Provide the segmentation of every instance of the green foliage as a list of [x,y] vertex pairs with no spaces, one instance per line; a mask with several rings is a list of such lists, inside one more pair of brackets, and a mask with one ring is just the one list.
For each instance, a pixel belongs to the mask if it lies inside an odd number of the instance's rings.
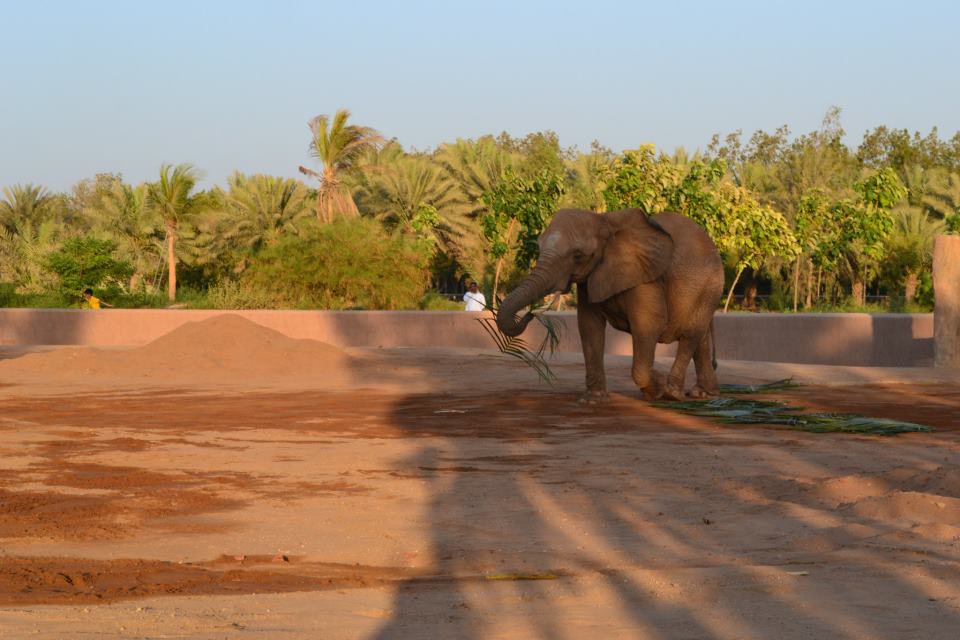
[[341,218],[327,225],[312,225],[297,236],[288,236],[260,253],[242,277],[241,283],[269,293],[272,305],[281,308],[361,309],[414,309],[426,290],[429,282],[429,273],[424,267],[423,257],[414,241],[399,234],[388,233],[374,220]]
[[603,196],[608,210],[617,210],[629,208],[637,208],[649,215],[664,211],[669,203],[669,194],[676,190],[683,178],[679,167],[669,162],[657,162],[652,145],[644,145],[638,149],[626,151],[601,170],[605,185]]
[[463,310],[464,306],[464,302],[457,300],[452,300],[437,293],[429,290],[418,303],[417,308],[421,310],[434,311],[456,311]]
[[318,115],[308,123],[312,136],[310,147],[311,154],[322,164],[322,173],[300,166],[301,173],[319,180],[316,203],[317,220],[331,222],[336,215],[356,216],[359,212],[348,187],[343,181],[353,171],[364,154],[379,147],[384,140],[374,128],[347,123],[351,113],[346,109],[339,109],[332,118],[326,115]]
[[958,212],[949,216],[946,220],[946,229],[949,234],[960,234],[960,212]]
[[516,257],[515,262],[519,268],[528,268],[538,256],[539,249],[537,241],[555,211],[564,192],[564,185],[561,176],[545,169],[530,178],[522,177],[509,168],[500,182],[482,196],[490,211],[481,218],[483,234],[491,246],[490,253],[497,258],[503,257],[510,248],[509,229],[513,226],[517,226]]
[[[156,293],[166,277],[169,296],[179,280],[182,301],[198,306],[264,306],[259,287],[273,296],[272,286],[238,277],[259,254],[302,233],[315,205],[319,217],[358,213],[392,237],[399,234],[412,266],[429,268],[439,289],[470,276],[494,290],[517,280],[536,257],[538,236],[558,206],[595,210],[637,208],[649,214],[672,210],[698,221],[720,245],[731,279],[750,268],[768,309],[881,310],[881,304],[866,304],[865,292],[890,296],[891,310],[930,308],[930,251],[935,234],[960,232],[960,133],[945,141],[934,128],[928,135],[880,127],[868,133],[855,153],[844,144],[839,109],[830,108],[818,130],[794,137],[786,127],[713,137],[705,154],[657,151],[651,144],[618,155],[595,142],[585,153],[563,148],[556,133],[543,131],[516,138],[504,133],[442,144],[433,152],[406,152],[397,141],[386,144],[374,129],[351,124],[346,110],[311,120],[311,148],[321,170],[300,169],[319,182],[316,191],[297,181],[269,176],[235,174],[222,189],[198,190],[198,173],[191,165],[164,166],[154,184],[127,185],[119,174],[102,173],[81,181],[62,194],[31,184],[5,187],[0,195],[0,281],[15,286],[6,303],[51,305],[60,300],[58,279],[47,267],[47,256],[75,236],[115,242],[114,258],[134,268],[123,287],[132,293],[111,295],[112,304],[135,306],[160,306]],[[415,298],[403,302],[406,307],[442,305],[440,300]],[[385,302],[355,302],[350,294],[334,304],[374,307]],[[302,304],[321,305],[313,293]]]
[[85,288],[98,288],[108,283],[119,284],[132,274],[133,268],[129,263],[116,259],[114,255],[117,245],[111,240],[101,240],[91,237],[74,237],[65,241],[61,249],[50,253],[47,257],[44,267],[58,278],[60,291],[65,299],[79,299]]
[[230,310],[245,309],[268,309],[273,307],[275,303],[274,296],[264,289],[252,286],[247,282],[232,280],[222,280],[208,289],[205,296],[195,306],[204,308]]
[[782,402],[722,397],[717,399],[704,401],[666,402],[654,403],[658,406],[679,411],[693,415],[712,418],[721,423],[734,424],[780,425],[793,429],[819,433],[849,433],[888,436],[901,433],[932,432],[932,428],[919,424],[881,418],[870,418],[858,414],[840,413],[803,413],[802,407],[791,407]]

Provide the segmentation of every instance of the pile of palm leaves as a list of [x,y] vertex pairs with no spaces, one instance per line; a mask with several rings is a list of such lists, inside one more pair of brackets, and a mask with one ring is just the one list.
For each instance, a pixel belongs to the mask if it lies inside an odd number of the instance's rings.
[[658,406],[697,416],[712,418],[719,422],[729,424],[750,424],[781,425],[789,428],[819,433],[852,433],[876,435],[890,435],[913,432],[931,432],[932,428],[918,424],[881,418],[874,418],[848,413],[803,413],[803,407],[792,407],[778,401],[741,399],[741,398],[722,397],[718,399],[703,401],[665,402],[654,403]]
[[500,352],[519,359],[535,370],[541,381],[552,385],[557,378],[546,359],[553,354],[560,342],[562,325],[557,319],[538,313],[533,316],[545,328],[545,336],[539,345],[532,349],[527,344],[521,336],[511,337],[502,333],[496,323],[496,310],[491,306],[487,306],[492,316],[478,319],[481,325],[494,342]]
[[794,382],[792,378],[786,378],[777,381],[763,384],[756,384],[752,385],[746,384],[724,384],[720,385],[720,392],[728,394],[750,394],[771,393],[801,386]]

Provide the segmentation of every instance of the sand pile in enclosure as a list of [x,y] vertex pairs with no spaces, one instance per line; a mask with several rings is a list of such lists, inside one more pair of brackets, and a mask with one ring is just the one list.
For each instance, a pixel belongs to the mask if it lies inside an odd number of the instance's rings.
[[59,378],[103,378],[156,379],[159,383],[198,380],[210,382],[231,382],[290,376],[335,381],[343,378],[349,371],[349,357],[340,349],[319,341],[294,339],[236,315],[226,314],[186,324],[141,347],[129,349],[105,349],[77,347],[30,354],[0,363],[0,379],[15,382],[18,377],[55,376]]

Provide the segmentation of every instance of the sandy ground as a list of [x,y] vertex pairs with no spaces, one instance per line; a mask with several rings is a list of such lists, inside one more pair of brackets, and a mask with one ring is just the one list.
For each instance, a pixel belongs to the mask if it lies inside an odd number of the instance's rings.
[[0,638],[957,638],[960,610],[960,373],[919,369],[865,369],[721,361],[722,382],[758,382],[793,376],[807,385],[775,396],[818,410],[852,411],[931,424],[936,432],[883,438],[720,425],[646,405],[631,386],[627,358],[608,359],[612,404],[588,408],[575,403],[584,376],[578,356],[557,357],[553,367],[560,380],[549,388],[525,365],[496,353],[471,350],[349,350],[287,338],[233,317],[187,326],[140,349],[4,349],[0,359]]

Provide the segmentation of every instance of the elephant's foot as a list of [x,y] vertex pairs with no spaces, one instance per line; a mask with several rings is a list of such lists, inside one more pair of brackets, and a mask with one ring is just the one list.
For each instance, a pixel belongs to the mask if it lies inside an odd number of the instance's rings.
[[678,383],[675,381],[668,379],[662,393],[662,397],[674,401],[681,401],[685,399],[682,383]]
[[610,396],[606,390],[588,390],[579,397],[578,402],[581,404],[596,405],[610,403]]
[[708,399],[715,398],[719,397],[719,391],[708,391],[698,384],[693,387],[689,393],[689,397],[696,399]]

